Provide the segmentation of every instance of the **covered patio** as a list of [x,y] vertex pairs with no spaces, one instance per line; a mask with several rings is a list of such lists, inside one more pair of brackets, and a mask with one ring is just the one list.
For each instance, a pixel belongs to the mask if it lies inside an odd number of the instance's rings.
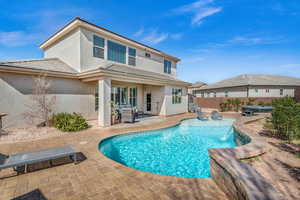
[[[142,114],[166,116],[169,115],[183,113],[187,112],[187,88],[188,83],[180,81],[171,76],[150,72],[120,65],[112,65],[105,68],[99,68],[85,73],[79,78],[84,82],[90,82],[95,84],[95,106],[98,113],[98,125],[102,127],[111,126],[112,122],[112,101],[117,105],[130,105],[135,108],[138,112]],[[177,105],[174,104],[174,95],[178,101]],[[174,88],[176,88],[177,94],[174,93]]]

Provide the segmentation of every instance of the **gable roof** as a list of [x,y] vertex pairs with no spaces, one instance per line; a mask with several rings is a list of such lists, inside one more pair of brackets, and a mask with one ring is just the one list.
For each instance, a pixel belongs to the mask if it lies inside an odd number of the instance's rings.
[[200,90],[212,89],[223,88],[235,87],[242,86],[300,86],[300,79],[292,77],[276,75],[272,75],[254,74],[243,74],[245,75],[240,75],[232,78],[226,79],[222,81],[212,84],[206,85],[200,88]]
[[205,85],[208,85],[206,83],[202,82],[198,81],[200,82],[196,82],[192,84],[189,88],[199,88]]
[[168,58],[173,60],[177,62],[181,60],[180,59],[176,57],[170,55],[159,50],[139,42],[107,29],[100,26],[94,24],[78,17],[76,17],[52,35],[45,41],[40,45],[41,50],[42,49],[46,49],[63,37],[72,31],[79,27],[81,27],[94,30],[95,31],[99,31],[102,33],[110,34],[116,38],[113,38],[122,41],[120,42],[124,41],[129,43],[133,46],[138,47],[142,49],[145,49],[151,52]]
[[[47,73],[47,75],[58,77],[62,77],[78,79],[83,79],[87,76],[97,77],[102,76],[116,76],[120,75],[125,78],[138,78],[144,80],[153,81],[162,82],[164,83],[169,82],[180,85],[188,86],[189,83],[180,80],[172,76],[143,70],[132,67],[125,66],[123,65],[113,64],[96,68],[94,69],[82,72],[78,72],[62,61],[57,58],[48,58],[44,59],[33,59],[29,60],[7,61],[0,61],[0,71],[7,72],[33,74]],[[101,75],[98,74],[101,73]]]
[[34,59],[26,60],[6,61],[0,61],[0,66],[13,67],[18,68],[29,69],[46,71],[55,72],[69,73],[74,74],[78,73],[77,71],[59,59],[57,58],[44,58],[42,59]]

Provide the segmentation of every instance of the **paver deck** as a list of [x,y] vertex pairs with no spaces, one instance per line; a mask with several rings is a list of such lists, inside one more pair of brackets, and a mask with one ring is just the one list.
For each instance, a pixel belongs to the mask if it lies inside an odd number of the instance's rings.
[[[98,151],[98,144],[101,139],[118,134],[145,130],[162,128],[174,125],[183,119],[193,117],[193,114],[183,114],[165,118],[161,120],[146,124],[140,123],[133,124],[125,127],[123,126],[115,128],[93,129],[35,141],[31,142],[22,142],[11,144],[2,144],[0,147],[0,152],[6,154],[25,152],[65,145],[73,145],[75,149],[83,153],[87,159],[76,165],[70,163],[40,170],[34,170],[29,173],[16,176],[12,176],[15,172],[9,169],[0,172],[1,177],[10,176],[0,179],[0,199],[11,199],[35,191],[30,194],[36,194],[36,191],[41,192],[45,199],[106,199],[189,199],[219,199],[226,200],[227,198],[224,193],[220,190],[212,179],[202,179],[174,178],[147,173],[128,168],[107,158]],[[45,167],[48,163],[32,166],[32,168]],[[64,160],[56,160],[57,165]]]

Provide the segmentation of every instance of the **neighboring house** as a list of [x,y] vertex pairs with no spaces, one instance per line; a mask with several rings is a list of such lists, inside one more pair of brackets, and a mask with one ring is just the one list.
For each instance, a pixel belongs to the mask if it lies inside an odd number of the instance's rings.
[[202,82],[198,81],[200,82],[196,82],[192,84],[192,85],[188,87],[188,94],[190,94],[195,95],[195,91],[196,91],[202,87],[202,86],[207,85],[206,83]]
[[242,97],[251,98],[275,98],[288,96],[292,97],[296,97],[299,92],[300,84],[300,79],[291,77],[275,75],[245,74],[218,82],[213,84],[210,84],[203,86],[195,91],[197,97],[207,98],[220,97],[225,97],[244,98]]
[[177,63],[180,59],[153,48],[145,45],[83,20],[76,18],[65,26],[40,45],[40,47],[44,52],[44,58],[40,59],[0,62],[0,112],[9,113],[4,123],[11,125],[20,125],[24,123],[22,115],[26,110],[26,104],[30,102],[33,86],[33,77],[45,72],[52,83],[51,95],[55,95],[57,100],[55,112],[78,112],[90,119],[98,118],[99,126],[111,126],[111,100],[119,104],[130,104],[145,113],[165,116],[187,112],[187,88],[189,84],[176,78],[176,69]]

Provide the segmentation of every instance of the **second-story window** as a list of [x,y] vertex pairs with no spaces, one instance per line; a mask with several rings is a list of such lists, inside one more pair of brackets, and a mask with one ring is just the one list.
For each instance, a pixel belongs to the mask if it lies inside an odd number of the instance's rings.
[[93,56],[95,57],[104,59],[104,38],[94,35],[93,38]]
[[170,74],[171,72],[171,61],[167,60],[164,60],[164,73],[166,73]]
[[121,45],[114,42],[108,40],[107,45],[108,48],[107,53],[107,59],[113,61],[121,63],[126,64],[126,46]]
[[136,66],[136,49],[130,48],[128,48],[128,65]]

